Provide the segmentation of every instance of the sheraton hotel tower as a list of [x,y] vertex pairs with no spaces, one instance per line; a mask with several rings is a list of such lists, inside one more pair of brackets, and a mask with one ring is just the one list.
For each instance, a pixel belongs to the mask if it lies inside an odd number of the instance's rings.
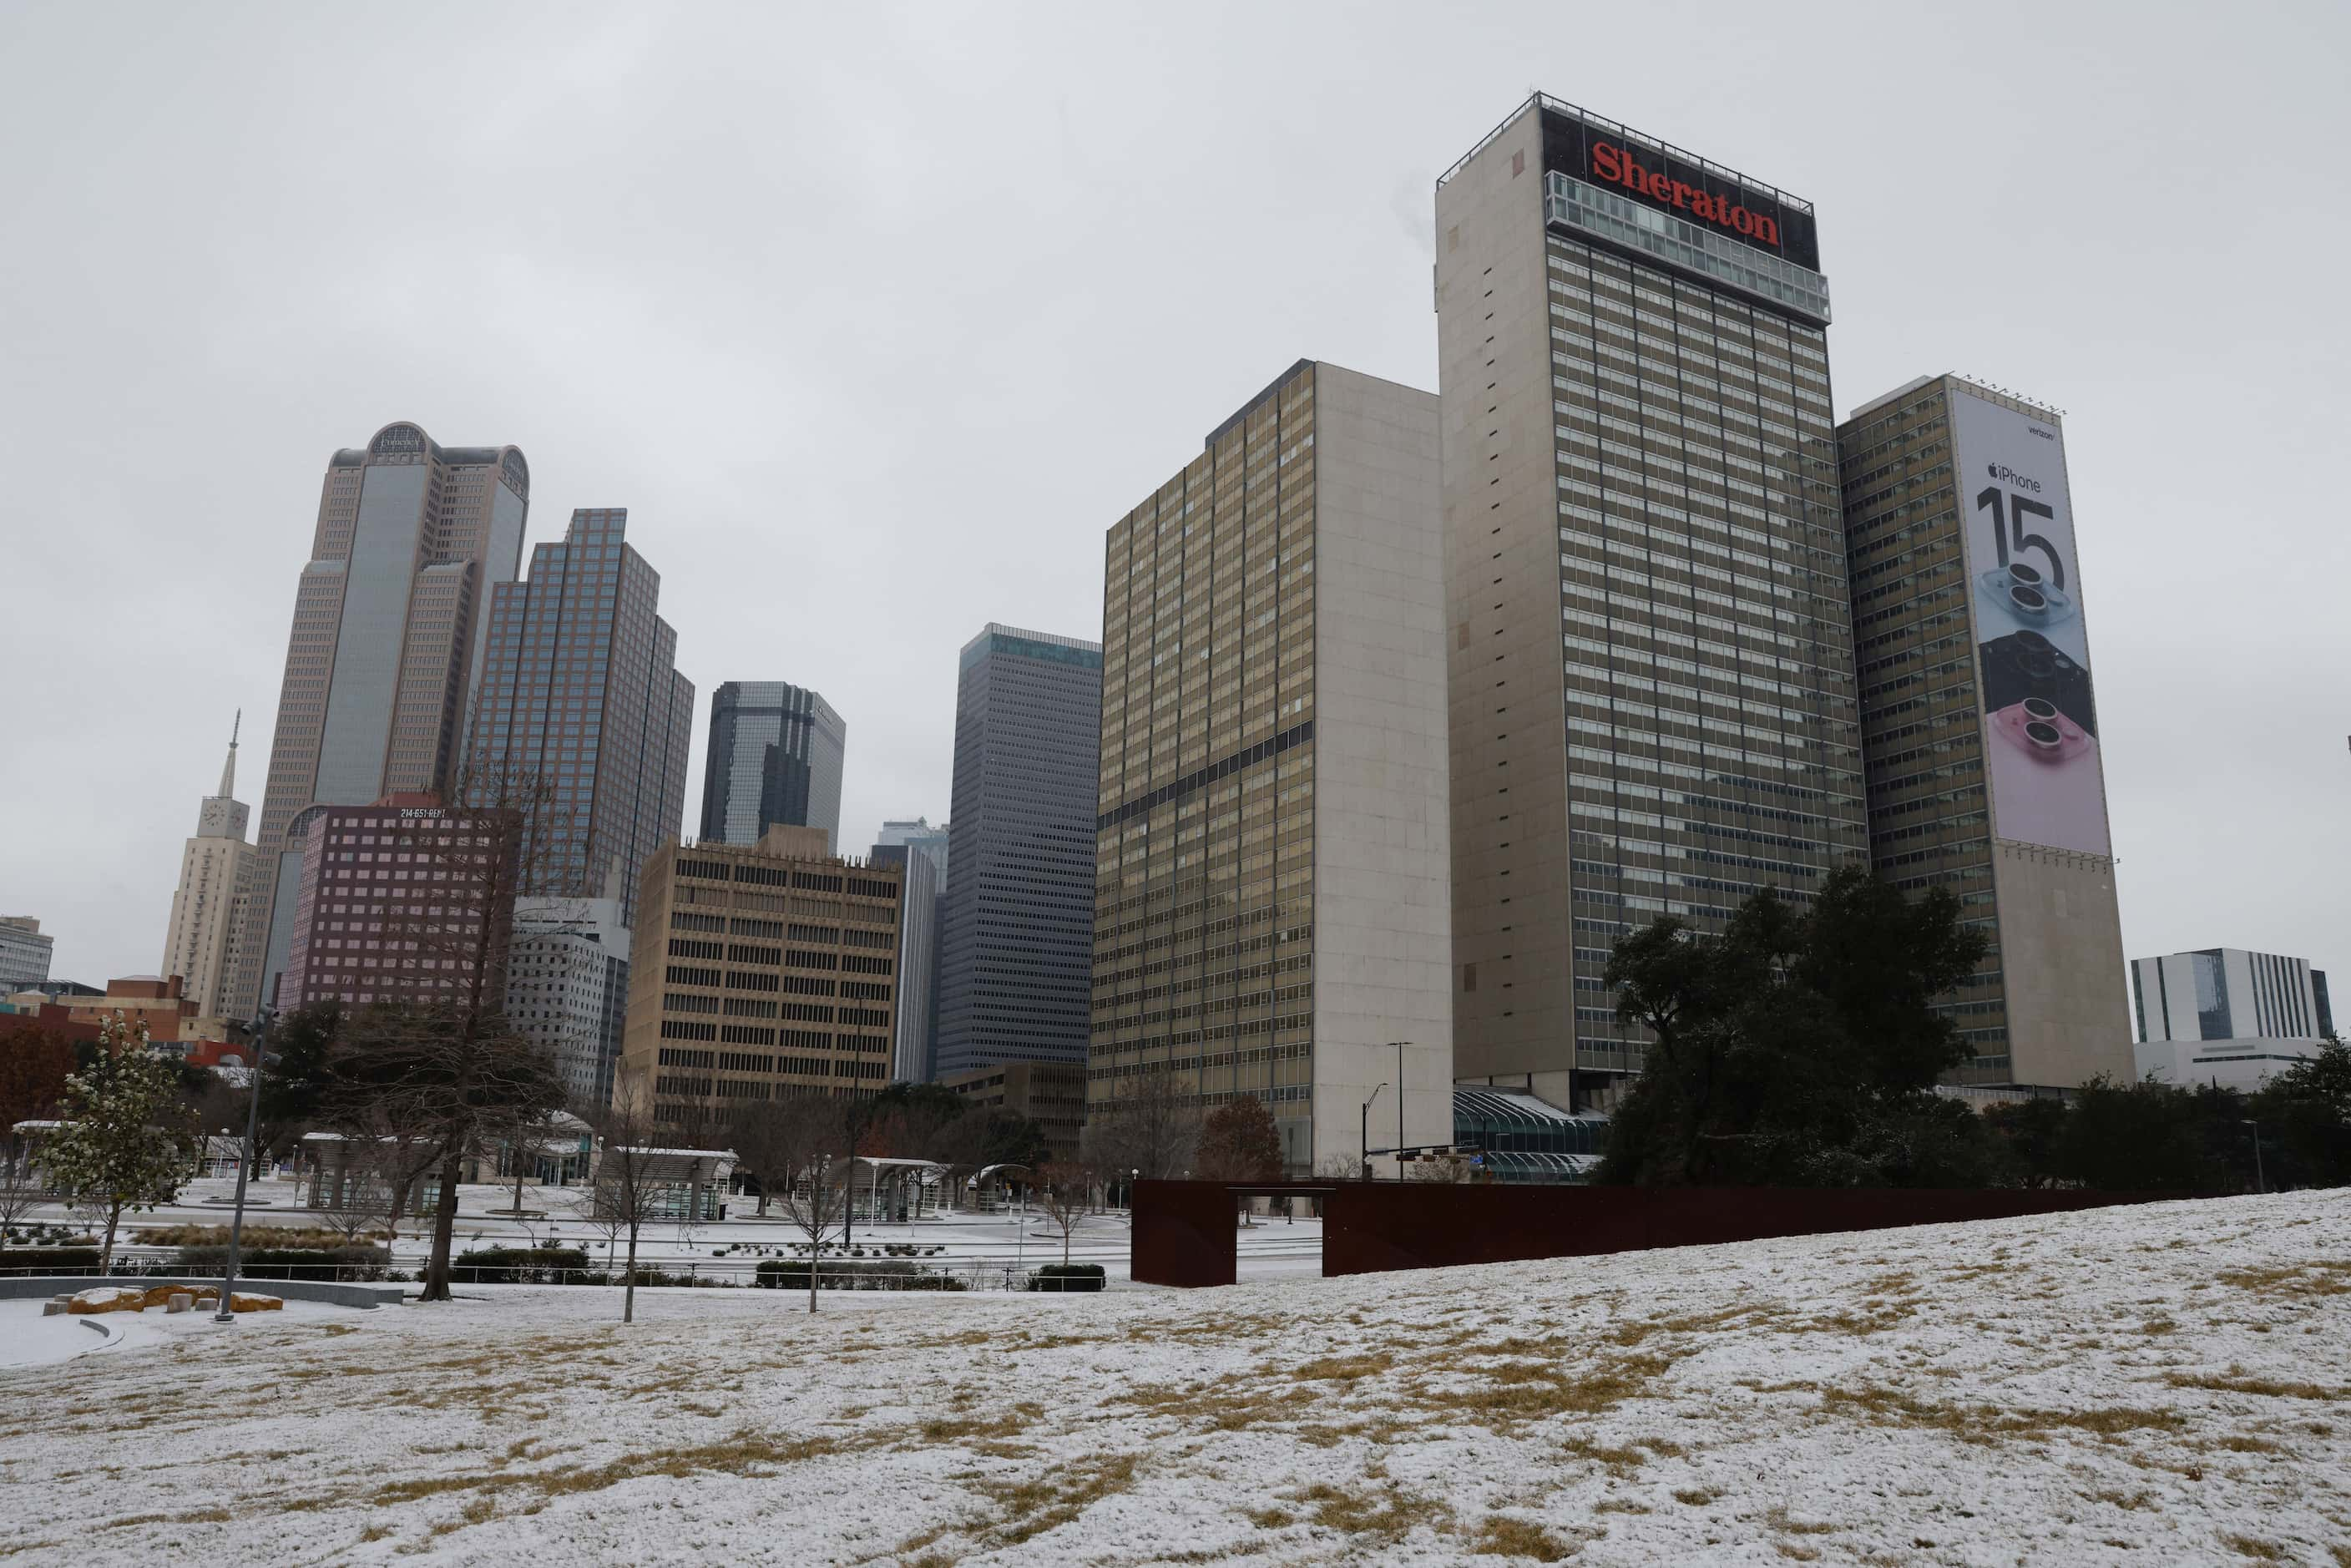
[[[1811,205],[1781,189],[1560,101],[1537,95],[1440,178],[1436,195],[1443,525],[1447,632],[1455,1075],[1575,1107],[1643,1063],[1640,1031],[1618,1022],[1602,975],[1615,939],[1662,914],[1716,929],[1744,897],[1768,885],[1802,904],[1837,866],[1869,864],[1876,790],[1865,783],[1863,728],[1892,737],[1877,709],[1932,698],[1936,724],[1974,730],[1979,717],[1949,441],[1924,440],[1907,482],[1937,549],[1872,555],[1879,599],[1952,601],[1907,679],[1861,689],[1826,337],[1832,305]],[[1985,773],[1957,747],[1928,811],[1905,795],[1902,829],[1987,844],[2032,819],[2017,809],[1988,826]],[[1972,883],[1966,914],[1992,931],[1997,951],[2106,950],[2029,930],[2050,901],[2004,909]],[[2034,1021],[2011,995],[2003,1030],[2020,1042],[1983,1045],[1976,1083],[2028,1079]],[[2110,862],[2083,869],[2051,918],[2113,923]],[[2081,1068],[2130,1073],[2128,1034],[2116,1009],[2114,1061]],[[2109,966],[2069,989],[2111,988]],[[1915,583],[1947,572],[1952,585],[1912,593]],[[1979,983],[1998,989],[1997,956]]]

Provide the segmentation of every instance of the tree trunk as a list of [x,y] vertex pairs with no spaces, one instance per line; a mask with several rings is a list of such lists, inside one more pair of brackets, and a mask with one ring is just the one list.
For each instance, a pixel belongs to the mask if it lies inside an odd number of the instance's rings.
[[810,1253],[810,1291],[808,1312],[812,1315],[818,1312],[818,1290],[819,1248],[812,1245]]
[[633,1322],[633,1310],[634,1272],[638,1243],[638,1229],[632,1225],[630,1229],[630,1246],[627,1252],[623,1324]]
[[420,1301],[445,1301],[453,1299],[451,1289],[451,1253],[458,1201],[458,1177],[461,1173],[461,1158],[455,1145],[442,1161],[441,1184],[435,1209],[433,1235],[423,1289],[420,1293]]
[[99,1270],[102,1276],[110,1274],[112,1258],[122,1204],[118,1200],[110,1203]]
[[513,1207],[517,1221],[521,1214],[524,1180],[521,1153],[517,1149],[510,1155],[515,1163],[515,1196]]

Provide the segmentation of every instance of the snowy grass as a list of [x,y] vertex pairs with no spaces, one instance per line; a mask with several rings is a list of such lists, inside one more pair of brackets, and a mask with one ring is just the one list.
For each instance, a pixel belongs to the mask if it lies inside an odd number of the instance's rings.
[[246,1554],[260,1560],[681,1563],[953,1563],[2279,1562],[2351,1566],[2351,1193],[2141,1207],[2006,1222],[1335,1281],[1283,1280],[1207,1292],[930,1298],[829,1292],[813,1320],[790,1292],[641,1291],[638,1325],[612,1323],[609,1291],[513,1288],[455,1304],[175,1333],[152,1347],[0,1373],[0,1554],[103,1561]]

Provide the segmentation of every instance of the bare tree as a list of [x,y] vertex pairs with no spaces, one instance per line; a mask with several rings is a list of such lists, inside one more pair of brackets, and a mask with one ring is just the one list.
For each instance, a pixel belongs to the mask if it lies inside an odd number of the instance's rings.
[[1173,1179],[1193,1166],[1201,1122],[1186,1081],[1163,1063],[1149,1063],[1129,1077],[1113,1081],[1121,1092],[1091,1113],[1086,1130],[1087,1155],[1093,1164],[1124,1173],[1139,1171],[1142,1179]]
[[352,1142],[344,1146],[345,1156],[334,1180],[321,1191],[314,1180],[313,1203],[321,1228],[336,1235],[349,1245],[381,1235],[388,1241],[394,1200],[392,1184],[387,1175],[387,1153],[372,1142]]
[[583,1217],[587,1224],[610,1244],[625,1236],[627,1245],[624,1281],[623,1322],[632,1322],[637,1255],[642,1229],[652,1216],[666,1180],[663,1174],[667,1158],[654,1147],[658,1136],[645,1098],[638,1085],[622,1084],[610,1107],[590,1119],[602,1143]]
[[11,1165],[0,1169],[0,1248],[6,1245],[8,1232],[27,1218],[33,1210],[47,1196],[32,1185],[29,1170],[21,1172]]
[[808,1239],[809,1312],[818,1311],[820,1258],[831,1228],[846,1211],[854,1166],[844,1155],[852,1131],[843,1103],[819,1096],[798,1096],[780,1100],[745,1103],[735,1118],[733,1147],[741,1165],[755,1174],[767,1198],[780,1206],[796,1228]]
[[547,1052],[510,1025],[504,1010],[516,895],[544,891],[555,840],[547,822],[552,794],[533,773],[498,768],[474,758],[459,779],[455,806],[403,821],[391,835],[403,860],[429,870],[433,895],[386,925],[383,939],[401,967],[393,983],[403,1000],[369,1007],[351,1019],[324,1061],[317,1103],[330,1121],[351,1124],[380,1118],[412,1131],[439,1184],[421,1301],[451,1300],[451,1257],[463,1166],[502,1124],[537,1119],[562,1103],[561,1080]]
[[1065,1267],[1071,1262],[1071,1241],[1075,1226],[1088,1213],[1092,1176],[1083,1164],[1058,1162],[1047,1165],[1037,1173],[1036,1196],[1048,1221],[1063,1236]]

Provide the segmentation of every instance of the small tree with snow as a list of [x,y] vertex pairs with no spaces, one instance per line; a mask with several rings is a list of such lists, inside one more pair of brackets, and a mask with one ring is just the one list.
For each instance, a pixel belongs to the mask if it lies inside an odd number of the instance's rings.
[[608,1259],[611,1243],[624,1236],[627,1243],[624,1281],[623,1322],[632,1322],[637,1254],[641,1232],[657,1205],[664,1181],[659,1171],[662,1157],[653,1146],[656,1130],[640,1086],[623,1083],[608,1109],[591,1118],[602,1144],[583,1218],[591,1229],[606,1238]]
[[1032,1189],[1049,1222],[1061,1234],[1064,1244],[1063,1265],[1069,1265],[1071,1238],[1075,1226],[1089,1211],[1092,1174],[1081,1164],[1057,1162],[1046,1165],[1037,1174],[1038,1181]]
[[44,1151],[43,1164],[74,1208],[104,1224],[100,1272],[110,1271],[122,1214],[169,1201],[194,1169],[197,1134],[193,1112],[183,1103],[176,1071],[147,1051],[148,1034],[144,1020],[128,1024],[120,1013],[101,1024],[98,1051],[89,1068],[67,1078],[62,1124]]

